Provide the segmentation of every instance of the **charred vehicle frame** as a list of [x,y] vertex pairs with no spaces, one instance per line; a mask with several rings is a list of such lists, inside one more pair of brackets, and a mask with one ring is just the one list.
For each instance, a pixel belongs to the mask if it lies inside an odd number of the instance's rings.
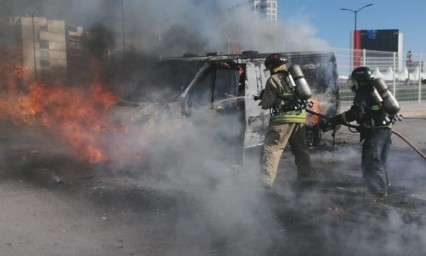
[[[180,108],[182,115],[190,117],[201,111],[215,112],[217,116],[225,115],[234,117],[228,118],[226,122],[234,122],[240,131],[233,134],[234,138],[229,138],[241,151],[242,157],[249,151],[263,145],[263,138],[269,123],[269,112],[261,109],[253,96],[259,95],[263,89],[269,75],[264,65],[265,58],[271,54],[248,51],[241,54],[220,54],[214,53],[203,56],[187,55],[165,59],[158,62],[154,69],[158,72],[149,72],[141,77],[135,90],[128,95],[118,104],[118,108],[123,107],[128,110],[120,110],[119,113],[130,112],[129,119],[137,122],[138,113],[144,112],[138,110],[146,107],[147,103],[168,103],[175,102]],[[312,110],[326,116],[333,116],[339,112],[339,94],[337,80],[338,76],[335,56],[334,52],[285,52],[280,54],[300,67],[312,91]],[[307,142],[310,147],[316,147],[320,145],[322,131],[318,124],[325,121],[321,116],[308,114],[307,123]]]

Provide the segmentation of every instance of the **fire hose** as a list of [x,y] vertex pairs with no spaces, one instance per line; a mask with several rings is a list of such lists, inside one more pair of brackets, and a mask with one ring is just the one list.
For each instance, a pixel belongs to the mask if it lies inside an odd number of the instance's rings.
[[[412,148],[415,151],[425,160],[426,160],[426,154],[424,153],[415,146],[406,138],[400,133],[392,129],[392,133],[396,135]],[[311,114],[316,115],[325,119],[328,120],[331,118],[327,116],[320,113],[315,112],[306,108],[306,112],[307,112]],[[341,124],[350,128],[354,128],[357,129],[358,127],[357,125],[345,124]],[[334,136],[333,137],[334,139]]]
[[405,142],[421,156],[426,160],[426,155],[416,147],[410,142],[400,133],[394,130],[392,130],[393,131],[391,132],[399,137]]

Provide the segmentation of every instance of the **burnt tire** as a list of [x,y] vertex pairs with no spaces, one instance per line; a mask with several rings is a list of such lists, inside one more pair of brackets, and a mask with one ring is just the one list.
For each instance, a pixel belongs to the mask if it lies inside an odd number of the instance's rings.
[[306,128],[306,142],[308,147],[312,148],[317,147],[320,145],[321,137],[321,129],[316,125],[307,125]]

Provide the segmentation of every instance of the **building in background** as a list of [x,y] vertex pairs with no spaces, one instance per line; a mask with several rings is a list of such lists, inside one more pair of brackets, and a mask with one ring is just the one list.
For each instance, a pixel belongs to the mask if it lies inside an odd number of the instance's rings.
[[24,16],[26,17],[14,17],[10,19],[11,25],[15,27],[14,31],[18,43],[22,50],[22,62],[25,68],[25,76],[29,79],[33,78],[40,79],[44,77],[48,74],[50,79],[55,79],[55,77],[62,77],[66,76],[67,61],[66,44],[65,22],[60,20],[52,20],[42,17]]
[[44,17],[39,17],[26,16],[22,17],[11,17],[10,21],[13,43],[17,45],[19,50],[19,60],[23,65],[25,79],[30,80],[32,79],[55,82],[66,82],[73,85],[78,85],[90,78],[90,57],[102,55],[102,60],[106,60],[109,56],[110,48],[112,45],[106,42],[109,35],[106,30],[84,30],[80,27],[66,25],[65,21],[61,20],[50,20]]
[[252,0],[252,9],[258,17],[263,18],[261,19],[266,19],[274,23],[274,24],[277,23],[277,12],[278,8],[277,3],[278,5],[277,0]]

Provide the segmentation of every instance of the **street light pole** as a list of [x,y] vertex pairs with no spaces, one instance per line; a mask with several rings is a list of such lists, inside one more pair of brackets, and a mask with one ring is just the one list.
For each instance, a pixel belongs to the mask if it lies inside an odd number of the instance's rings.
[[362,7],[357,10],[354,10],[345,8],[341,8],[340,10],[344,10],[352,12],[355,14],[355,31],[357,27],[357,13],[363,9],[367,7],[371,6],[374,4],[369,4],[367,5],[366,5]]
[[354,13],[354,25],[353,42],[353,47],[355,51],[355,45],[357,41],[357,32],[356,34],[357,28],[357,16],[358,12],[359,12],[363,9],[373,5],[374,4],[367,4],[356,10],[349,9],[345,8],[341,8],[340,10],[349,11]]

